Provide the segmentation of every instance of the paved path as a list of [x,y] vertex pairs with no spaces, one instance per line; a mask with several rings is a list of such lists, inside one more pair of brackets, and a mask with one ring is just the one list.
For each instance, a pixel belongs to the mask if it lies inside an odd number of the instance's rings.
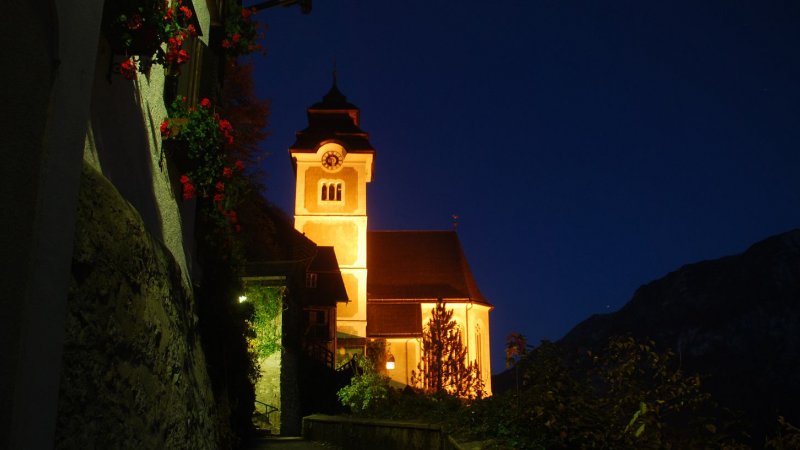
[[266,437],[253,440],[243,448],[246,450],[266,450],[273,449],[296,450],[341,450],[341,448],[327,443],[306,440],[300,437]]

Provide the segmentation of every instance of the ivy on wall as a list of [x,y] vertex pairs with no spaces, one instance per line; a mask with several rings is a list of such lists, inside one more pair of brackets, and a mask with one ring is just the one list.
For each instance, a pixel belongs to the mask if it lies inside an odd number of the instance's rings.
[[252,325],[255,336],[252,343],[259,358],[265,358],[281,350],[281,338],[282,330],[280,318],[285,288],[276,286],[263,286],[251,285],[246,287],[245,292],[249,303],[253,306]]

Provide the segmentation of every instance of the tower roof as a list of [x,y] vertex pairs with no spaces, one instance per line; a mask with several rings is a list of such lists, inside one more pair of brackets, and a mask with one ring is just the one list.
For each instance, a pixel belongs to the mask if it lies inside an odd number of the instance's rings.
[[338,88],[335,71],[331,88],[323,97],[322,101],[315,103],[307,109],[308,125],[305,129],[296,133],[296,141],[290,148],[290,153],[299,152],[308,153],[315,152],[321,143],[332,140],[340,142],[348,152],[375,152],[369,141],[367,133],[359,128],[359,117],[360,111],[358,107],[348,102],[346,97]]

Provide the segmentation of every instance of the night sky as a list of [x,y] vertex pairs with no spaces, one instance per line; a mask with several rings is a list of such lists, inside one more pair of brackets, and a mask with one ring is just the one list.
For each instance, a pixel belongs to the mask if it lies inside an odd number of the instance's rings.
[[796,1],[572,1],[314,0],[312,14],[302,15],[298,7],[266,9],[257,15],[267,25],[265,58],[255,57],[258,95],[271,99],[270,136],[263,144],[268,199],[293,215],[294,178],[287,152],[296,132],[306,126],[306,109],[329,90],[335,59],[340,90],[361,110],[362,124],[376,150],[375,180],[368,186],[369,229],[451,229],[453,213],[460,217],[458,231],[473,272],[484,295],[495,305],[491,326],[493,372],[503,371],[505,337],[512,331],[522,332],[532,342],[558,339],[588,315],[616,311],[630,299],[636,288],[686,264],[740,252],[758,240],[800,226],[800,3]]

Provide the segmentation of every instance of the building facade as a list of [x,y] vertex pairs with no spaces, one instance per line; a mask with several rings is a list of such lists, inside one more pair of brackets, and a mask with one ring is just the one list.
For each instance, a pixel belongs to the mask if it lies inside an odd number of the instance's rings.
[[352,354],[365,352],[368,345],[379,342],[384,353],[381,357],[394,363],[387,366],[386,373],[397,386],[411,384],[411,370],[416,370],[421,356],[421,340],[424,328],[437,301],[444,301],[460,328],[469,359],[478,363],[487,392],[491,394],[491,377],[489,335],[489,313],[492,307],[478,289],[455,231],[368,231],[367,186],[372,181],[375,153],[367,133],[360,128],[360,110],[341,93],[334,78],[333,85],[322,101],[307,108],[308,126],[297,134],[296,140],[289,150],[296,175],[295,228],[317,244],[334,247],[349,301],[337,304],[335,350],[340,361],[347,360]]

